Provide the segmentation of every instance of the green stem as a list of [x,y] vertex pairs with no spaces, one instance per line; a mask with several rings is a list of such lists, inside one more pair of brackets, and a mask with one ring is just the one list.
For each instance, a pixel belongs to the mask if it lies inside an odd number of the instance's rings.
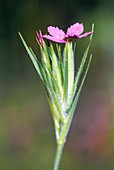
[[64,124],[61,134],[59,141],[58,139],[56,154],[55,159],[54,166],[53,170],[58,170],[59,168],[59,166],[62,155],[63,148],[66,141],[66,138],[69,130],[73,115],[73,112],[68,118],[67,122]]
[[63,146],[64,148],[64,143],[62,144],[57,144],[57,147],[55,159],[53,170],[58,170],[59,168],[60,161],[62,156]]
[[55,159],[54,166],[53,170],[58,170],[60,162],[62,155],[63,148],[66,141],[66,140],[68,133],[71,123],[73,117],[74,109],[73,109],[71,113],[68,117],[67,121],[63,126],[62,130],[61,135],[59,138],[57,145],[57,147]]

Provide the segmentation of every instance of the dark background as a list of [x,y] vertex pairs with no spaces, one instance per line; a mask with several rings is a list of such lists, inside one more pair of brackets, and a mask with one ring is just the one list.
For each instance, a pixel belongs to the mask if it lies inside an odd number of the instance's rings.
[[[76,22],[84,23],[85,27],[85,31],[90,31],[93,22],[95,25],[95,31],[90,51],[93,55],[92,63],[83,89],[80,98],[78,105],[64,150],[60,168],[66,170],[72,169],[73,170],[108,170],[114,170],[114,87],[114,7],[114,0],[71,0],[61,1],[57,0],[53,1],[39,0],[1,0],[0,3],[0,170],[48,170],[52,169],[55,151],[55,140],[53,124],[51,114],[43,88],[40,80],[19,38],[18,31],[20,31],[24,37],[26,41],[32,48],[40,59],[39,47],[37,45],[35,31],[41,29],[45,34],[48,25],[58,26],[65,30],[70,25]],[[77,54],[80,58],[84,51],[88,41],[88,37],[77,42]]]

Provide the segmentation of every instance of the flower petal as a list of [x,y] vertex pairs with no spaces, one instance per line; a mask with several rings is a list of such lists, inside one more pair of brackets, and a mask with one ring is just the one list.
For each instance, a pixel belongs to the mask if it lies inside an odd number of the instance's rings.
[[91,34],[93,34],[93,32],[87,32],[81,35],[77,36],[78,39],[83,38]]
[[63,30],[62,30],[57,27],[49,26],[48,29],[49,34],[59,40],[61,40],[65,38],[65,34]]
[[65,43],[67,42],[63,39],[58,39],[55,37],[48,35],[43,35],[43,38],[45,38],[52,41],[59,43]]
[[81,34],[84,30],[84,28],[83,24],[75,23],[75,24],[70,26],[67,30],[67,31],[66,35],[69,36],[77,36]]

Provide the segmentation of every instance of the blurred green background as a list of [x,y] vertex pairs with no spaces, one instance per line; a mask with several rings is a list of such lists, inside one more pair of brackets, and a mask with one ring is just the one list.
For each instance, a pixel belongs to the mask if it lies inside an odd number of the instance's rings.
[[[114,86],[114,0],[63,0],[47,0],[0,0],[0,170],[51,170],[53,165],[56,145],[55,142],[53,123],[50,111],[41,82],[33,67],[18,35],[18,31],[20,31],[29,45],[30,45],[40,59],[39,47],[37,45],[35,38],[35,31],[41,29],[45,34],[47,26],[52,25],[58,26],[65,30],[70,25],[76,22],[82,22],[85,26],[85,31],[90,31],[92,23],[95,23],[95,31],[91,48],[90,50],[93,55],[92,63],[83,89],[81,94],[76,113],[74,117],[66,145],[65,146],[60,168],[62,170],[92,170],[114,170]],[[77,42],[77,54],[80,58],[84,51],[88,41],[88,37]]]

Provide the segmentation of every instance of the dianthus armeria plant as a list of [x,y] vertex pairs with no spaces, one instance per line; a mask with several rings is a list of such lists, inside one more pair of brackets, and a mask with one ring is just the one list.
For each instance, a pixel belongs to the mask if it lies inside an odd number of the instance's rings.
[[[40,48],[41,54],[41,63],[37,58],[32,49],[28,47],[21,34],[19,34],[24,45],[36,70],[40,77],[42,81],[47,97],[51,110],[54,123],[56,140],[57,148],[56,153],[53,170],[58,170],[61,158],[63,152],[63,148],[65,143],[73,117],[74,113],[85,79],[91,62],[92,56],[88,57],[88,54],[91,42],[94,29],[94,25],[92,25],[92,31],[83,33],[84,27],[82,23],[76,23],[67,29],[66,33],[62,30],[57,27],[49,26],[48,31],[49,35],[42,35],[42,31],[36,32],[37,40]],[[82,58],[80,64],[77,69],[75,65],[75,60],[76,44],[78,40],[87,36],[90,35],[89,42]],[[53,42],[57,43],[53,47]],[[64,43],[64,48],[60,46]]]

